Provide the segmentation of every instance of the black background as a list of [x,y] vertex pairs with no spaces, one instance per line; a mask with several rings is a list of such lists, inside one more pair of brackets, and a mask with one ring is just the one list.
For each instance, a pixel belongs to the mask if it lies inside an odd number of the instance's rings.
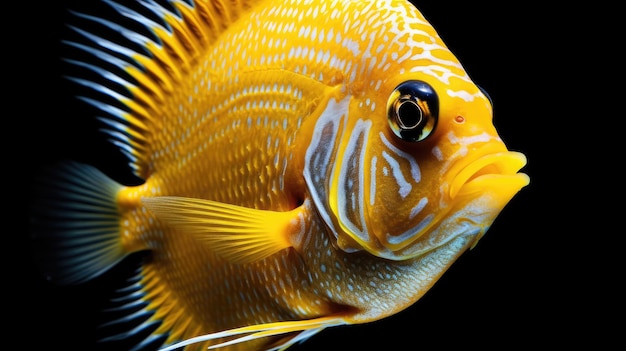
[[[566,44],[569,31],[560,11],[550,12],[539,3],[422,1],[418,6],[475,81],[489,93],[494,102],[496,127],[509,148],[527,154],[528,164],[524,170],[531,177],[531,184],[520,192],[503,211],[487,234],[474,249],[463,255],[422,299],[406,310],[386,319],[368,324],[327,329],[292,350],[346,349],[386,350],[470,347],[506,349],[514,348],[564,347],[575,345],[600,345],[612,334],[604,322],[613,314],[619,315],[620,305],[603,306],[603,298],[591,297],[597,289],[608,299],[609,289],[599,287],[601,267],[612,264],[597,257],[594,235],[600,231],[587,226],[597,222],[584,204],[591,189],[581,177],[586,164],[572,161],[581,157],[567,125],[573,114],[563,106],[575,104],[559,93],[571,84],[566,68],[575,51]],[[64,157],[94,163],[116,179],[126,178],[125,160],[97,132],[92,121],[94,111],[75,99],[77,88],[61,78],[68,68],[59,60],[64,51],[59,40],[67,34],[68,9],[88,10],[98,2],[64,0],[27,9],[32,15],[20,29],[17,60],[28,65],[28,80],[16,85],[25,110],[33,115],[23,119],[29,146],[25,169],[36,175],[41,165]],[[93,350],[101,308],[123,267],[114,270],[112,274],[80,287],[56,287],[42,280],[32,265],[26,242],[19,267],[27,267],[26,284],[20,285],[21,305],[12,327],[19,333],[19,340],[34,349]]]

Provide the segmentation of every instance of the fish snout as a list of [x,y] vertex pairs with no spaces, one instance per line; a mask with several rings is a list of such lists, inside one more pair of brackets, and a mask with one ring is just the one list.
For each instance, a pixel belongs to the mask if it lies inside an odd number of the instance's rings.
[[482,154],[465,165],[460,170],[454,177],[449,188],[449,197],[453,199],[459,196],[470,196],[477,193],[493,192],[509,199],[522,188],[529,184],[530,179],[526,174],[518,172],[526,165],[527,160],[525,155],[519,152],[511,151],[500,151],[490,153]]

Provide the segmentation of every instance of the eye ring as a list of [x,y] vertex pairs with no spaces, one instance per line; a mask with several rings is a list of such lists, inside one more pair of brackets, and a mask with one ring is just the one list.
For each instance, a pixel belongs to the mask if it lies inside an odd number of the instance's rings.
[[394,103],[394,111],[395,109],[394,117],[397,123],[402,130],[410,130],[418,128],[424,117],[424,115],[419,103],[414,96],[407,94],[398,98]]
[[438,116],[438,97],[430,85],[422,81],[406,81],[398,86],[391,94],[388,101],[388,119],[390,127],[395,135],[405,141],[416,142],[422,141],[432,134],[437,124]]

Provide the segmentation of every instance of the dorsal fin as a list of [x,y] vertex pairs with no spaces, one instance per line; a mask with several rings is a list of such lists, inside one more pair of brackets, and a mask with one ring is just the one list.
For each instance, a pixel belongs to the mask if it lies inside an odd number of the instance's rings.
[[73,81],[90,89],[92,94],[87,94],[81,98],[105,114],[99,119],[105,123],[103,130],[109,135],[111,140],[129,159],[129,163],[135,175],[145,180],[150,173],[153,163],[150,157],[155,137],[150,134],[163,125],[165,118],[174,118],[171,107],[182,102],[172,98],[186,79],[189,72],[223,32],[247,10],[261,1],[246,0],[236,1],[215,0],[157,1],[147,0],[123,4],[110,0],[102,0],[121,18],[115,19],[74,12],[77,18],[87,23],[88,30],[75,25],[69,25],[80,38],[63,42],[83,53],[78,59],[66,56],[66,61],[95,74],[99,78],[69,77]]

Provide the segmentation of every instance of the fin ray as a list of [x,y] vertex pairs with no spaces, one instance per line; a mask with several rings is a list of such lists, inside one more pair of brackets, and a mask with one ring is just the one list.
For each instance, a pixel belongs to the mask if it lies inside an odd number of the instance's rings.
[[78,284],[96,277],[116,264],[127,255],[119,237],[119,227],[120,215],[117,208],[116,196],[121,186],[93,167],[76,163],[68,163],[54,171],[43,174],[42,179],[36,186],[31,203],[31,230],[33,249],[41,260],[41,268],[48,278],[60,284]]
[[221,347],[247,342],[252,340],[294,332],[301,332],[299,336],[292,338],[284,345],[277,346],[275,349],[283,349],[298,342],[302,341],[316,333],[328,327],[348,324],[345,320],[339,317],[333,316],[321,317],[309,320],[275,322],[249,326],[208,334],[191,338],[177,343],[161,349],[159,351],[170,351],[178,348],[196,343],[215,340],[228,337],[244,335],[234,339],[210,346],[209,349],[215,349]]
[[[103,81],[95,80],[92,84],[74,79],[77,83],[87,87],[95,93],[107,97],[102,102],[91,100],[91,104],[111,116],[104,117],[123,122],[123,128],[113,127],[122,134],[114,136],[111,142],[120,147],[120,152],[127,157],[134,175],[145,180],[154,167],[158,167],[158,161],[151,158],[155,139],[161,137],[152,133],[170,130],[163,126],[168,124],[172,112],[167,110],[181,102],[162,103],[166,96],[168,101],[179,98],[174,87],[179,87],[202,55],[229,25],[250,8],[256,5],[259,1],[250,0],[231,2],[223,0],[203,1],[181,1],[161,2],[139,1],[133,4],[124,4],[115,0],[103,0],[106,5],[125,19],[127,24],[119,24],[114,21],[94,15],[72,11],[72,15],[96,26],[104,32],[111,32],[116,39],[111,40],[75,26],[69,26],[80,39],[62,41],[67,45],[94,56],[94,64],[68,58],[64,61],[98,73]],[[128,108],[128,112],[107,107],[111,98]],[[135,26],[140,26],[144,30],[135,30]]]
[[209,200],[170,196],[141,199],[147,208],[157,214],[157,217],[172,226],[187,231],[208,244],[210,248],[225,258],[236,263],[247,263],[265,258],[281,250],[292,246],[290,240],[292,231],[297,223],[293,221],[297,216],[299,209],[283,212],[253,209]]

